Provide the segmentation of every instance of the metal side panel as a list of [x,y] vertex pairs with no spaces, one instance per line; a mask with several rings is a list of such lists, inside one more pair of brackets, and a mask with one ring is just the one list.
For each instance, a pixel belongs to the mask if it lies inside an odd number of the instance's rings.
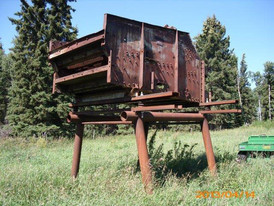
[[179,63],[179,89],[182,97],[183,97],[187,100],[193,102],[200,102],[201,94],[201,83],[202,79],[201,72],[202,69],[200,60],[193,45],[190,37],[188,33],[183,32],[179,32],[179,56],[180,54]]
[[139,86],[140,59],[141,47],[140,43],[141,35],[142,23],[108,14],[105,14],[104,24],[105,38],[105,44],[107,49],[112,51],[110,82],[126,87],[133,88],[138,88]]
[[175,62],[177,53],[176,48],[176,30],[152,25],[148,24],[144,24],[144,29],[145,51],[145,66],[143,78],[144,78],[144,82],[143,89],[147,90],[151,90],[154,92],[163,92],[170,91],[177,92],[175,83],[178,78],[177,74],[175,70],[176,64]]

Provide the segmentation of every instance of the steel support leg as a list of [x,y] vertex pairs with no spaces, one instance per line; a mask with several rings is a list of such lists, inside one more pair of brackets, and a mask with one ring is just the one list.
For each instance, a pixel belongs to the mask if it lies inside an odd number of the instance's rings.
[[[144,124],[145,133],[146,141],[146,145],[147,143],[147,139],[149,127],[148,123],[146,123],[147,124]],[[140,165],[139,156],[137,161],[136,168],[139,169],[140,169]],[[134,128],[135,133],[136,135],[136,128]]]
[[208,165],[210,171],[213,176],[215,176],[217,174],[216,165],[213,149],[210,134],[209,129],[208,122],[206,118],[204,118],[202,125],[202,132],[203,138],[206,154]]
[[71,176],[74,178],[76,178],[79,170],[80,160],[81,154],[82,142],[84,127],[84,125],[80,123],[77,124],[77,125],[75,137],[74,144],[73,160],[72,163]]
[[140,118],[137,119],[135,130],[136,132],[136,140],[138,152],[139,159],[141,172],[142,176],[142,181],[145,187],[146,192],[150,194],[152,194],[153,189],[152,186],[152,175],[150,167],[148,152],[146,141],[146,136],[147,134],[143,120]]

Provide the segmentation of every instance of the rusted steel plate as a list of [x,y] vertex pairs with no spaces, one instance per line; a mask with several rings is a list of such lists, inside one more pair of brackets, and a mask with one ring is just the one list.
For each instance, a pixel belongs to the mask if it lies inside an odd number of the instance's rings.
[[[184,106],[192,103],[196,105],[201,102],[204,97],[201,93],[204,91],[203,77],[202,64],[192,43],[189,34],[172,28],[168,28],[149,24],[112,15],[105,14],[103,30],[68,43],[58,42],[51,42],[49,59],[53,66],[56,73],[54,81],[54,91],[68,92],[77,94],[78,103],[85,102],[90,102],[86,99],[93,99],[93,96],[99,92],[109,91],[112,87],[114,94],[120,88],[125,90],[123,97],[109,98],[106,95],[104,100],[109,100],[109,102],[115,102],[117,98],[131,98],[130,101],[145,100],[143,96],[157,94],[150,98],[158,98],[160,93],[170,92],[178,94],[178,100]],[[105,75],[97,76],[95,71],[108,65],[109,66]],[[154,104],[162,105],[163,101],[159,101]],[[173,98],[173,96],[166,96],[166,100]],[[75,79],[83,79],[83,81],[72,81]],[[93,81],[100,82],[100,84],[94,84]],[[89,79],[83,78],[89,75]],[[66,86],[63,85],[66,81]]]
[[204,103],[205,101],[205,64],[203,60],[201,63],[201,88],[200,92],[201,90],[200,95],[200,103]]

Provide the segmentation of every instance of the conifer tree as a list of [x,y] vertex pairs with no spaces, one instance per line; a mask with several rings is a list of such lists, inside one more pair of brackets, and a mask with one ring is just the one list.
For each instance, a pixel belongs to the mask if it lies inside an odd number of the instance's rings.
[[264,94],[263,97],[262,101],[263,103],[263,107],[265,108],[263,117],[264,117],[265,120],[270,119],[268,120],[272,120],[273,115],[274,102],[273,104],[274,88],[274,62],[269,62],[269,61],[264,64],[264,71],[263,94]]
[[255,83],[256,87],[254,90],[255,96],[256,94],[256,99],[258,110],[258,118],[260,121],[265,120],[271,120],[273,119],[274,111],[273,112],[274,105],[273,101],[274,91],[273,87],[274,83],[274,62],[269,62],[269,61],[264,64],[264,73],[262,74],[259,72],[254,73],[253,76],[253,80]]
[[5,110],[5,104],[4,95],[5,91],[3,90],[5,90],[4,81],[3,74],[4,76],[3,72],[2,63],[4,55],[4,51],[2,47],[2,45],[0,42],[0,124],[4,122],[6,108]]
[[257,104],[257,119],[260,121],[262,121],[262,101],[263,85],[263,77],[259,71],[254,73],[253,73],[252,77],[256,87],[254,88],[253,92],[255,96],[256,105],[255,103],[256,106]]
[[0,42],[0,124],[2,123],[3,125],[4,121],[6,112],[6,102],[5,98],[6,94],[6,86],[5,73],[2,64],[4,57],[5,56],[3,48],[2,49],[2,45]]
[[32,0],[30,5],[26,0],[21,0],[21,11],[16,13],[18,19],[9,18],[16,27],[18,34],[14,41],[14,47],[12,50],[12,57],[14,61],[14,66],[12,72],[12,85],[9,91],[8,119],[14,135],[27,136],[33,135],[38,136],[46,134],[56,136],[64,134],[68,130],[68,126],[63,119],[67,113],[67,108],[64,103],[67,98],[63,96],[55,96],[51,94],[52,88],[52,80],[53,70],[47,63],[49,39],[53,39],[65,41],[69,41],[75,38],[77,31],[71,24],[71,13],[72,8],[68,5],[66,0],[48,1],[50,0]]
[[255,99],[252,92],[248,78],[249,78],[249,75],[247,71],[247,65],[245,59],[245,54],[243,54],[242,59],[240,63],[240,68],[238,76],[238,81],[239,95],[240,103],[242,111],[242,115],[239,117],[240,123],[241,125],[245,123],[245,124],[249,124],[253,121],[255,114],[256,109],[255,104]]
[[6,123],[6,117],[8,101],[8,89],[10,86],[11,82],[10,73],[10,69],[12,66],[12,64],[10,54],[6,55],[2,47],[2,45],[0,42],[0,125]]
[[[209,17],[204,23],[202,33],[195,37],[195,44],[197,51],[200,55],[201,59],[205,61],[206,73],[206,90],[212,94],[212,101],[235,99],[238,99],[237,94],[237,59],[233,52],[230,48],[230,38],[228,35],[226,38],[226,29],[215,16]],[[214,119],[210,123],[220,127],[227,127],[227,128],[235,126],[236,114],[222,114],[220,115],[214,115]],[[229,108],[231,106],[222,106],[221,109]]]

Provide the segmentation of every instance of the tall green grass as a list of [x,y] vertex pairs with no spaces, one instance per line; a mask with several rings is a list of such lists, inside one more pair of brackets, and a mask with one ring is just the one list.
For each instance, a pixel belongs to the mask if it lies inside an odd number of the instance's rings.
[[[135,139],[134,135],[101,137],[93,139],[84,139],[83,144],[79,177],[75,180],[70,179],[70,171],[72,158],[73,140],[64,139],[60,140],[28,139],[13,138],[0,139],[0,205],[150,205],[264,205],[273,205],[274,186],[273,175],[274,160],[260,158],[252,159],[245,163],[239,165],[235,160],[238,150],[238,144],[247,140],[248,136],[263,134],[274,135],[274,127],[271,123],[270,126],[256,123],[250,126],[229,130],[212,131],[211,136],[217,161],[218,177],[211,177],[208,171],[201,132],[184,133],[165,131],[149,131],[149,147],[154,176],[154,195],[148,195],[144,192],[139,169],[137,165],[137,152]],[[222,193],[227,191],[238,192],[255,192],[255,198],[243,196],[239,198],[234,197],[230,198],[196,198],[198,191],[218,191]]]

